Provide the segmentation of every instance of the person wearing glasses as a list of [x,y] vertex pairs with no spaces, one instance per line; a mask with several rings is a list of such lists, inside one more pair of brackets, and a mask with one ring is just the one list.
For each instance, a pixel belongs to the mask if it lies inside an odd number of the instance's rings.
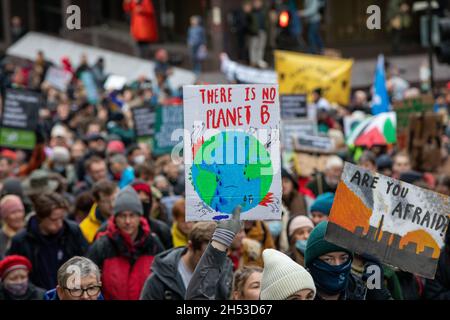
[[127,186],[119,192],[114,203],[113,216],[107,220],[107,226],[105,232],[99,232],[97,238],[89,249],[87,256],[102,269],[102,291],[106,300],[138,300],[145,281],[149,275],[155,255],[163,251],[163,247],[159,239],[150,229],[147,219],[143,216],[144,212],[142,204],[138,194],[131,186]]
[[57,275],[57,287],[47,292],[45,296],[45,300],[104,300],[101,290],[102,288],[100,271],[97,265],[89,259],[85,257],[75,256],[62,265],[59,269]]

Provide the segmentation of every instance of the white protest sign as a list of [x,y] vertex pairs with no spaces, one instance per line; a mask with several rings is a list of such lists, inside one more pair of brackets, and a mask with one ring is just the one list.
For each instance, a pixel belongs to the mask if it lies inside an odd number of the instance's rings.
[[72,73],[66,70],[52,66],[48,69],[45,77],[45,81],[47,82],[53,87],[58,90],[65,92],[67,89],[67,87],[72,79]]
[[184,106],[184,125],[185,131],[184,148],[186,183],[186,221],[229,219],[236,206],[241,206],[241,220],[275,220],[281,217],[280,132],[280,112],[278,86],[274,85],[214,85],[210,86],[183,86]]

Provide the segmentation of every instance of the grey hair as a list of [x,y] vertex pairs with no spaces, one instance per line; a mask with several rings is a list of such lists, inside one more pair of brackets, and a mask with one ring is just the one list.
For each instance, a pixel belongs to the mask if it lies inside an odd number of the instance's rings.
[[[58,270],[57,275],[57,282],[60,287],[67,287],[68,282],[72,280],[71,278],[79,276],[79,280],[90,275],[95,275],[98,282],[100,282],[101,278],[100,270],[98,266],[91,260],[85,257],[78,256],[74,256],[63,264]],[[78,279],[73,279],[76,281]]]
[[110,162],[113,163],[127,164],[128,162],[126,157],[122,154],[115,154],[115,155],[111,157]]

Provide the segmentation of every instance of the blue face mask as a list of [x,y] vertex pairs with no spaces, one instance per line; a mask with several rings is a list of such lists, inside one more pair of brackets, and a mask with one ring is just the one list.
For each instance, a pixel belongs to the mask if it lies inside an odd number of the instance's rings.
[[314,280],[314,282],[319,291],[332,295],[338,294],[342,292],[346,289],[348,282],[349,276],[351,269],[352,259],[350,259],[346,262],[340,265],[336,266],[331,265],[319,259],[316,259],[309,268],[309,270]]
[[282,225],[281,221],[272,221],[268,223],[269,230],[272,235],[272,236],[277,237],[281,234],[282,230]]
[[297,240],[295,245],[298,250],[303,254],[305,253],[307,242],[307,240]]

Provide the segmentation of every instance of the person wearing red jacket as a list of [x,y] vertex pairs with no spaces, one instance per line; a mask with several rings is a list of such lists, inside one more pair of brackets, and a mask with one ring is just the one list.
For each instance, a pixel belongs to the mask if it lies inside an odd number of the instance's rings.
[[137,44],[139,49],[139,54],[141,58],[146,57],[150,43],[158,41],[158,34],[156,13],[153,4],[151,0],[124,0],[123,5],[123,9],[130,17],[131,22],[130,27],[130,32]]
[[89,250],[87,256],[102,269],[102,280],[101,278],[103,296],[107,300],[138,300],[145,281],[150,274],[151,267],[155,256],[163,250],[163,246],[157,236],[151,232],[149,224],[143,215],[144,210],[138,195],[132,187],[128,186],[120,191],[116,198],[114,206],[114,216],[110,217],[107,223],[106,231],[98,234],[97,239]]

